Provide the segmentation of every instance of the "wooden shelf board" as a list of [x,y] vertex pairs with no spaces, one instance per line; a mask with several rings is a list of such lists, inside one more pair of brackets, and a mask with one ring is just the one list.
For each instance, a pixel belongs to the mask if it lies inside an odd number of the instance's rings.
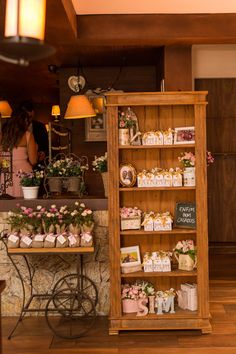
[[122,319],[145,320],[151,320],[149,319],[156,320],[169,319],[184,318],[190,318],[194,317],[195,318],[198,314],[198,312],[196,311],[184,310],[177,307],[175,309],[175,313],[173,314],[167,313],[163,313],[163,315],[152,314],[148,314],[145,316],[136,316],[136,314],[122,314]]
[[94,247],[77,247],[75,248],[70,247],[66,248],[9,248],[8,251],[9,254],[60,254],[64,253],[69,254],[73,254],[82,253],[80,254],[86,253],[90,253],[94,252]]
[[160,190],[161,191],[184,190],[194,190],[196,189],[195,185],[194,187],[123,187],[119,188],[119,191],[123,192],[140,191],[156,191]]
[[171,145],[135,145],[137,146],[129,145],[119,145],[119,149],[154,149],[162,149],[185,148],[194,148],[195,146],[195,144],[175,144]]
[[177,269],[170,272],[145,272],[141,271],[137,272],[123,274],[122,272],[121,277],[124,278],[131,278],[136,277],[140,278],[147,277],[188,277],[196,277],[197,275],[197,270],[189,271],[180,270]]
[[176,228],[169,231],[153,231],[135,230],[128,230],[120,231],[120,234],[123,235],[145,235],[149,234],[151,235],[172,234],[196,234],[196,229],[180,229]]

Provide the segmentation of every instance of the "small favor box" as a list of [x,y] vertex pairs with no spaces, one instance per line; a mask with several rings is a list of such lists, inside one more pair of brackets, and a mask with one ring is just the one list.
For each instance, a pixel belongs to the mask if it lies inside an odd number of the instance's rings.
[[183,184],[182,171],[181,170],[173,172],[172,179],[172,186],[175,187],[181,187]]
[[198,307],[197,298],[197,284],[192,284],[184,283],[186,284],[181,284],[181,289],[182,290],[178,291],[178,303],[179,307],[184,308],[182,309],[187,309],[191,311],[196,311]]
[[173,143],[173,133],[171,128],[169,128],[169,129],[163,132],[163,144],[166,145],[172,145]]
[[150,252],[146,252],[144,255],[143,260],[143,271],[146,272],[153,272],[153,262],[149,253]]
[[155,132],[153,131],[149,131],[151,132],[147,132],[143,134],[142,140],[142,144],[145,145],[156,145],[157,143],[157,137]]
[[126,218],[121,218],[121,230],[136,230],[141,228],[141,217],[137,216],[138,217]]
[[164,143],[163,133],[159,130],[155,132],[156,136],[156,144],[159,145],[163,145]]

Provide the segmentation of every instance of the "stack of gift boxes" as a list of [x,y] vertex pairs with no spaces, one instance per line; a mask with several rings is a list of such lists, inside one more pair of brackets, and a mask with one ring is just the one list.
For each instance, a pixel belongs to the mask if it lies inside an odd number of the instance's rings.
[[155,131],[149,131],[143,134],[142,139],[142,144],[145,145],[172,145],[173,143],[173,130],[170,128],[164,131],[159,130]]
[[144,170],[137,174],[137,186],[140,187],[181,187],[183,184],[183,180],[182,176],[183,172],[180,168],[171,168],[168,170],[164,170],[160,168],[156,167],[151,170]]

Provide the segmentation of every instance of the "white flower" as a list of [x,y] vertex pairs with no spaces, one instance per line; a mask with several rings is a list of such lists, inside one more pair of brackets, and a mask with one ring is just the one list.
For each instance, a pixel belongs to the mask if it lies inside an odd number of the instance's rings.
[[83,211],[81,215],[83,216],[87,216],[87,212],[85,211]]
[[50,218],[53,214],[49,213],[47,213],[46,216]]
[[15,214],[11,211],[9,211],[8,214],[9,216],[13,216]]
[[82,203],[79,205],[83,208],[85,208],[85,204],[83,203]]
[[56,208],[56,205],[54,204],[50,206],[52,207],[50,208]]
[[39,204],[36,209],[39,210],[43,209],[42,208],[41,204],[40,206]]
[[77,202],[75,202],[75,205],[78,206],[80,204]]

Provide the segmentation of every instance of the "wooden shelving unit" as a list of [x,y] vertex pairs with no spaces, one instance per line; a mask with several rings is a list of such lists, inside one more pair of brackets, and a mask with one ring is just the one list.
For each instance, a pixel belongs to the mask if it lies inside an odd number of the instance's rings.
[[[165,93],[120,93],[107,95],[108,153],[109,175],[109,197],[108,204],[109,208],[110,286],[110,334],[117,334],[122,330],[144,330],[199,329],[204,333],[212,332],[209,320],[208,287],[208,246],[207,223],[207,190],[206,167],[206,98],[207,92],[167,92]],[[198,282],[198,308],[196,312],[182,310],[177,308],[175,314],[153,315],[139,317],[122,313],[121,298],[121,284],[127,282],[131,282],[136,279],[146,279],[152,282],[157,290],[166,290],[172,287],[178,291],[181,283],[190,282]],[[125,274],[121,274],[120,265],[120,247],[140,245],[141,257],[146,251],[172,250],[178,240],[192,238],[198,246],[198,269],[190,272],[174,269],[170,272],[164,273],[152,272],[148,273],[140,272]],[[133,164],[138,171],[155,167],[167,168],[179,166],[178,157],[183,151],[194,151],[196,156],[196,187],[148,188],[124,188],[119,185],[119,163],[127,162]],[[138,207],[143,211],[151,211],[162,212],[168,210],[174,215],[176,202],[195,202],[197,211],[196,230],[188,229],[174,229],[170,231],[161,232],[138,230],[120,231],[120,225],[119,208],[125,206]],[[129,106],[137,115],[141,132],[187,126],[195,126],[195,144],[189,144],[166,146],[118,146],[118,110]]]

